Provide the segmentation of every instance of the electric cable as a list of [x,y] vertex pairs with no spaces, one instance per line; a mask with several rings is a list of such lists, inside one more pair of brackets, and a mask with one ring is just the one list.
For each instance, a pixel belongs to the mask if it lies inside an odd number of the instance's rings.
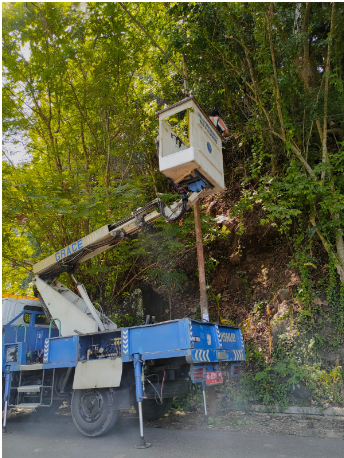
[[[162,405],[162,398],[159,394],[159,393],[156,388],[149,379],[149,377],[156,376],[158,380],[157,384],[158,382],[159,384],[159,378],[158,374],[153,374],[151,375],[146,377],[146,379],[150,384],[153,388],[155,392],[155,399],[156,403]],[[156,395],[158,395],[159,400],[160,402],[157,401]]]
[[164,371],[163,380],[162,379],[161,391],[160,398],[162,401],[163,393],[163,389],[165,377],[165,369]]
[[[166,215],[165,210],[166,206],[164,202],[160,199],[159,198],[158,204],[158,208],[160,213],[167,222],[173,222],[179,220],[187,210],[188,206],[188,197],[186,192],[183,192],[182,194],[181,192],[182,202],[180,211],[179,209],[179,205],[177,205],[175,209],[171,210],[172,215],[168,216]],[[178,209],[179,213],[176,213]]]

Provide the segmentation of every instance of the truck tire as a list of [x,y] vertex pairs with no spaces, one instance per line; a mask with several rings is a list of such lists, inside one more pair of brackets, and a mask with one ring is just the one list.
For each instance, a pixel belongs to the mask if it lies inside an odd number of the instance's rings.
[[[154,399],[149,399],[143,400],[142,408],[143,416],[144,420],[149,421],[154,421],[159,419],[163,417],[170,409],[172,405],[173,398],[163,398],[162,404],[158,404]],[[137,411],[137,403],[135,407]]]
[[109,431],[114,425],[119,415],[118,410],[114,410],[112,394],[109,389],[101,389],[74,390],[71,403],[71,410],[74,423],[78,430],[83,434],[87,436],[93,437],[101,435]]

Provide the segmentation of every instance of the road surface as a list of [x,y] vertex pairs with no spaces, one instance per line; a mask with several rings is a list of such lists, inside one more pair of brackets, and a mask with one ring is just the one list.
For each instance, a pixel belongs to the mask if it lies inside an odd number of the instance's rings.
[[119,423],[106,435],[95,438],[89,438],[80,434],[75,427],[70,416],[54,415],[43,420],[34,413],[10,419],[8,423],[9,434],[3,434],[3,458],[15,458],[19,457],[32,458],[98,458],[102,457],[111,458],[214,458],[328,458],[344,458],[344,444],[342,440],[276,435],[266,435],[235,433],[226,431],[202,430],[169,429],[145,427],[145,439],[153,444],[151,448],[143,450],[138,450],[133,447],[138,441],[138,420],[134,418],[120,418]]

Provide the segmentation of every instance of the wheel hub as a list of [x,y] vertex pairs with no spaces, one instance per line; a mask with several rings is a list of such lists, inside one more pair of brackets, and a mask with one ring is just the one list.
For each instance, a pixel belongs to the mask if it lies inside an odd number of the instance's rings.
[[101,394],[96,390],[90,390],[85,393],[81,398],[80,405],[81,409],[81,414],[84,419],[89,422],[93,422],[98,419],[102,411],[103,404],[103,400]]

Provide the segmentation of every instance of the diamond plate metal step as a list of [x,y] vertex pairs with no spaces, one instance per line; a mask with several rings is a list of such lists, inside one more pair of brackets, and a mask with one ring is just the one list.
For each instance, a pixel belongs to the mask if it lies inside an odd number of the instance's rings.
[[15,407],[29,409],[33,409],[38,407],[39,405],[40,407],[40,403],[22,403],[18,404],[10,407]]

